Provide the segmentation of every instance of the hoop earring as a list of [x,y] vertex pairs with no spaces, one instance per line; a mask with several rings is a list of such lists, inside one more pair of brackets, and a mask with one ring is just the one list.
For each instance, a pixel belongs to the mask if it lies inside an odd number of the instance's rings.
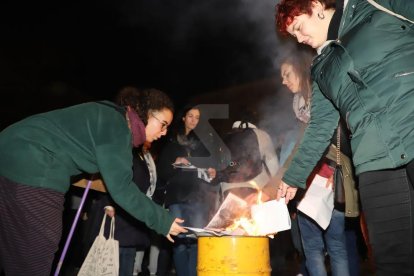
[[322,13],[324,12],[320,13],[317,14],[319,19],[323,20],[325,17],[326,16]]

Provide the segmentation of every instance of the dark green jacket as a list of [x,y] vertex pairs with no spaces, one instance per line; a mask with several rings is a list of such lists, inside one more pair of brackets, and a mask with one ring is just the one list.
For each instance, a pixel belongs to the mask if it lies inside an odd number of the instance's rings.
[[119,112],[116,106],[106,101],[106,104],[96,103],[87,103],[32,116],[10,126],[0,133],[0,175],[19,183],[26,185],[50,189],[64,193],[69,189],[71,177],[83,173],[93,173],[100,172],[110,194],[114,201],[136,218],[144,222],[151,228],[163,235],[168,234],[173,219],[166,210],[152,202],[146,195],[139,191],[138,187],[132,181],[133,173],[132,168],[133,164],[131,134],[123,112]]
[[[342,19],[339,32],[339,39],[328,44],[314,60],[312,67],[313,90],[312,95],[311,120],[307,128],[297,153],[283,179],[288,184],[304,187],[308,176],[328,145],[341,115],[345,119],[352,134],[351,143],[356,174],[368,171],[400,167],[414,158],[414,25],[377,9],[364,0],[349,0]],[[414,1],[376,0],[381,4],[411,20],[414,20]]]

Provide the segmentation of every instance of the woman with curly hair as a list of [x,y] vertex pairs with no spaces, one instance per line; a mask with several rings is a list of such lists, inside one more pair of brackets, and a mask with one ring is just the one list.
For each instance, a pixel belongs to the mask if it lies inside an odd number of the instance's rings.
[[142,221],[149,227],[173,241],[170,235],[175,235],[187,231],[177,224],[181,219],[175,218],[141,192],[133,181],[132,160],[132,149],[141,145],[146,141],[151,142],[165,135],[173,116],[173,105],[169,97],[161,91],[155,89],[139,90],[139,94],[127,102],[117,105],[108,101],[90,102],[31,116],[4,129],[0,134],[0,264],[6,275],[49,275],[55,252],[57,251],[62,229],[62,213],[65,193],[69,190],[71,177],[84,173],[100,173],[113,200],[127,212],[137,219]]

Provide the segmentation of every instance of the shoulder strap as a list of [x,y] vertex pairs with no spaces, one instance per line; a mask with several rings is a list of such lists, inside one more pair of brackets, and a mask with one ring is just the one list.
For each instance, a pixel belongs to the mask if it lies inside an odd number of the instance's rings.
[[373,0],[367,0],[367,2],[368,2],[372,5],[378,9],[394,16],[400,19],[405,20],[409,22],[414,24],[414,21],[410,20],[405,17],[390,10],[381,5]]
[[336,157],[336,161],[337,165],[340,165],[341,163],[340,155],[341,151],[341,129],[340,125],[338,125],[337,132],[337,138]]
[[266,157],[264,156],[262,156],[262,161],[261,159],[264,168],[266,172],[270,179],[272,177],[270,171],[269,167],[267,165],[265,159],[266,161]]

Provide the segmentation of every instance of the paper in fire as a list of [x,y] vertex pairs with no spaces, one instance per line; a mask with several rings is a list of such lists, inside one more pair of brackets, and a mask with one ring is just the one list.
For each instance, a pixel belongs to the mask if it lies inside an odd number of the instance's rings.
[[216,213],[208,224],[204,229],[188,227],[185,227],[193,232],[197,236],[212,236],[235,235],[262,236],[272,235],[278,232],[290,229],[290,216],[286,205],[283,200],[278,201],[274,200],[249,206],[247,202],[231,193],[229,193]]

